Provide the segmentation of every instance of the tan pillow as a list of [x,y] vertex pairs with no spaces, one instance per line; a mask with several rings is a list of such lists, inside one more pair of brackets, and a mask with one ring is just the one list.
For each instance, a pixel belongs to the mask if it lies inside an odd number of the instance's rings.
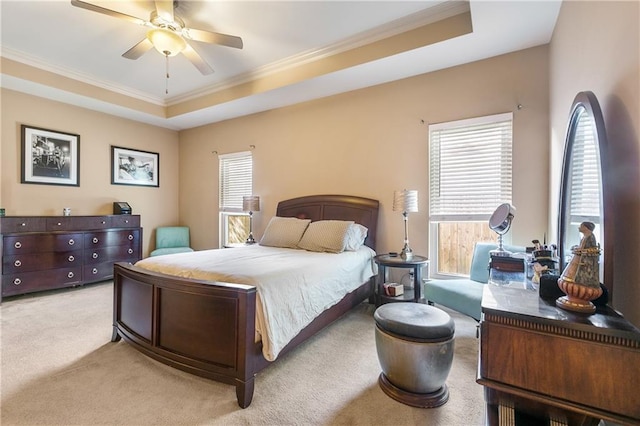
[[259,244],[265,246],[288,248],[296,248],[306,229],[311,221],[308,219],[300,219],[292,217],[283,217],[273,216],[265,230]]
[[344,251],[347,238],[347,234],[350,227],[355,222],[351,221],[327,220],[313,222],[309,225],[297,246],[308,251],[339,253]]

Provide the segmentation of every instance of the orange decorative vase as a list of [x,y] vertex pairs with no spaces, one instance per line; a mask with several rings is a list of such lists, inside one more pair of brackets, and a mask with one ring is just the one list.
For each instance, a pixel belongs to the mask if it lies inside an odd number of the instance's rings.
[[596,307],[591,301],[601,296],[603,292],[602,287],[592,287],[577,283],[564,280],[562,277],[558,279],[558,287],[567,295],[558,298],[555,305],[561,308],[577,312],[592,314],[596,311]]

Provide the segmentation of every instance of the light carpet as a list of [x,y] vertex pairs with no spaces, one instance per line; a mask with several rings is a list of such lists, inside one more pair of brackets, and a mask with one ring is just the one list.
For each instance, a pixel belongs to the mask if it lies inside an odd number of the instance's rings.
[[431,410],[406,406],[386,396],[377,384],[380,371],[375,348],[373,306],[364,302],[257,376],[252,404],[244,410],[237,405],[234,387],[191,375],[161,364],[139,353],[125,342],[111,343],[112,321],[112,282],[93,285],[4,301],[1,306],[1,425],[10,425],[473,425],[483,425],[484,407],[482,386],[475,383],[478,353],[475,321],[450,310],[456,325],[455,356],[447,383],[451,397],[445,405]]

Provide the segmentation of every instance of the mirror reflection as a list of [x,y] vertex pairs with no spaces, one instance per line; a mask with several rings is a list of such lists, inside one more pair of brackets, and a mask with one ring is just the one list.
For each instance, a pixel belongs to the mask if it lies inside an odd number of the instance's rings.
[[[596,97],[590,92],[581,92],[575,98],[568,126],[563,165],[562,185],[560,195],[559,234],[559,253],[562,270],[571,258],[571,247],[579,243],[581,238],[579,227],[582,222],[591,222],[596,225],[593,233],[601,247],[604,247],[604,216],[601,150],[605,143],[604,125],[601,112]],[[603,250],[600,259],[600,282],[605,283],[604,274],[604,259],[606,254]]]

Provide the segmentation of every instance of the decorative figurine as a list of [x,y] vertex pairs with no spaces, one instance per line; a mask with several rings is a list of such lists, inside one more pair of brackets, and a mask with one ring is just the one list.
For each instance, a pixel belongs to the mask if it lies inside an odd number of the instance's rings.
[[558,280],[558,286],[566,295],[556,299],[556,305],[561,308],[573,311],[587,313],[593,313],[597,308],[590,302],[602,295],[602,289],[599,280],[599,264],[600,248],[593,233],[595,226],[592,222],[584,222],[579,225],[579,230],[583,235],[579,245],[572,248],[572,258]]

